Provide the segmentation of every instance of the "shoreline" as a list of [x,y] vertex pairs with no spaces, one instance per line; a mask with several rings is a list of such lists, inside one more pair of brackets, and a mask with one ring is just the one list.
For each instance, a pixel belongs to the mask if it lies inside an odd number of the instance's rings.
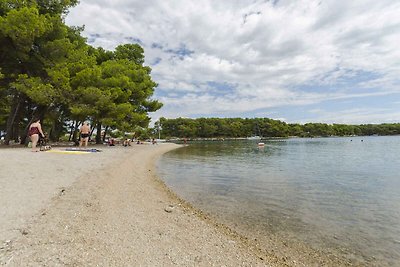
[[[54,266],[76,265],[81,266],[99,265],[104,266],[174,266],[276,266],[268,259],[263,257],[239,235],[228,228],[216,222],[181,199],[165,185],[157,175],[155,163],[157,158],[168,151],[180,147],[175,144],[160,144],[156,146],[146,145],[137,145],[127,148],[120,147],[109,149],[90,155],[68,155],[43,152],[30,154],[26,149],[0,149],[0,155],[6,162],[15,157],[31,158],[31,162],[24,165],[26,169],[18,168],[14,169],[23,184],[29,176],[37,186],[52,179],[68,178],[61,186],[57,184],[44,190],[46,194],[40,194],[40,202],[21,216],[25,218],[12,229],[2,229],[0,239],[0,263],[9,266],[45,265]],[[16,198],[2,214],[17,208],[23,199],[29,196],[15,192],[7,192]],[[47,160],[42,167],[48,173],[49,178],[40,171],[28,174],[27,165],[34,166],[43,160]],[[17,166],[8,166],[6,173],[0,174],[1,182],[6,184],[10,170]],[[16,217],[6,217],[7,225],[15,224]],[[74,166],[77,172],[69,173],[68,166]],[[26,192],[26,188],[17,187],[11,190]],[[102,161],[90,166],[92,161],[99,161],[99,157]]]
[[[154,145],[134,145],[130,147],[98,147],[104,152],[81,155],[71,155],[45,152],[33,153],[26,149],[0,149],[0,167],[6,167],[6,173],[0,173],[0,183],[14,183],[13,179],[19,176],[17,186],[8,191],[8,196],[0,188],[0,200],[11,198],[17,201],[5,210],[1,210],[0,227],[0,265],[13,266],[70,266],[215,266],[345,266],[349,264],[337,258],[307,248],[298,244],[291,244],[272,235],[264,236],[256,236],[236,230],[186,201],[169,188],[158,174],[156,162],[165,153],[182,146],[172,143]],[[17,165],[14,157],[29,158],[35,156],[36,161],[25,164],[25,168],[31,167],[40,162],[47,161],[32,175]],[[57,182],[40,191],[33,200],[26,199],[33,195],[26,190],[36,189],[29,182],[30,177],[38,186],[53,180]],[[29,203],[30,212],[21,212],[19,220],[6,213],[19,208],[21,204]],[[12,172],[17,172],[12,178],[7,176]],[[267,239],[266,243],[260,242],[263,238]],[[3,229],[12,225],[12,229]],[[76,170],[71,172],[70,166]]]
[[337,254],[337,251],[329,250],[321,250],[313,248],[309,245],[297,240],[287,238],[271,233],[266,236],[259,236],[262,232],[251,230],[251,231],[238,227],[235,221],[225,222],[220,218],[198,208],[189,202],[182,198],[165,184],[160,177],[156,177],[171,197],[180,203],[182,207],[201,219],[207,222],[208,224],[237,242],[241,244],[256,257],[264,262],[264,266],[354,266],[366,266],[364,262],[360,262],[356,260],[350,261]]

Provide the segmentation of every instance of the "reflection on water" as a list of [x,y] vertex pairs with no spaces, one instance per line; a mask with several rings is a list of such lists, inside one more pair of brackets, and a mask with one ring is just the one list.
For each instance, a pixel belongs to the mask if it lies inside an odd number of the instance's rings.
[[259,149],[256,142],[242,141],[198,142],[166,154],[159,162],[160,175],[176,193],[199,208],[213,214],[225,223],[248,233],[262,233],[266,236],[273,234],[289,240],[296,240],[319,250],[333,252],[353,262],[368,265],[391,266],[395,265],[400,266],[400,182],[400,137],[354,137],[350,138],[328,138],[265,140],[265,147]]

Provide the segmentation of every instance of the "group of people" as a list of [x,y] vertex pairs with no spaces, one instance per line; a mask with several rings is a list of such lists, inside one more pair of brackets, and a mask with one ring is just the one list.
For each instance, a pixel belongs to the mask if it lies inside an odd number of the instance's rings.
[[[29,127],[29,129],[28,134],[31,140],[32,146],[32,151],[35,152],[41,151],[37,147],[40,137],[45,138],[43,131],[41,126],[40,119],[36,119]],[[80,128],[80,138],[79,147],[83,147],[81,146],[87,147],[91,130],[89,123],[85,121]],[[129,138],[125,138],[123,144],[123,146],[131,146],[131,141]],[[111,139],[109,144],[110,146],[114,146],[115,144],[114,139]],[[153,137],[152,142],[153,145],[157,144],[157,142]],[[138,144],[142,143],[138,139],[137,144]],[[185,138],[185,142],[186,144],[186,140]]]
[[[41,138],[45,138],[45,134],[44,134],[41,126],[40,119],[36,119],[29,125],[28,135],[30,138],[32,146],[32,152],[39,152],[40,150],[37,146],[40,139]],[[87,147],[89,139],[91,129],[89,124],[88,122],[84,122],[82,126],[80,128],[80,139],[79,146],[82,147],[82,146]]]

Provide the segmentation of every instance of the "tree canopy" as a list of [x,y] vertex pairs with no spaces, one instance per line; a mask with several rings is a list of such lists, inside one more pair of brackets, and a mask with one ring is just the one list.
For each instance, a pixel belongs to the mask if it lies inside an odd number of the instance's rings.
[[107,51],[100,47],[95,48],[87,44],[86,39],[81,36],[82,27],[70,27],[65,24],[64,18],[69,8],[77,4],[76,0],[55,1],[51,0],[32,0],[28,1],[10,0],[0,0],[0,133],[6,133],[5,142],[21,139],[22,143],[26,138],[27,128],[35,116],[44,120],[45,127],[51,139],[56,140],[69,130],[70,125],[75,125],[75,132],[81,121],[88,120],[98,129],[99,138],[104,127],[125,131],[130,131],[138,125],[147,126],[149,122],[148,113],[158,110],[163,104],[151,98],[157,85],[151,78],[151,69],[144,65],[144,49],[138,44],[121,44],[112,51]]

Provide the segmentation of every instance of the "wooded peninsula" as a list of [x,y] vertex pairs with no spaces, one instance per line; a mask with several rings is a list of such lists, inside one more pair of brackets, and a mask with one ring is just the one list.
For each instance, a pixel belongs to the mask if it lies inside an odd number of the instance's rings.
[[317,137],[340,136],[358,136],[381,135],[400,135],[400,123],[386,124],[368,124],[356,125],[334,124],[317,123],[293,124],[267,118],[200,118],[196,119],[184,118],[171,119],[161,118],[155,125],[154,132],[157,132],[160,124],[161,133],[161,137],[168,138],[174,137],[181,138],[235,138],[256,136],[265,137]]

